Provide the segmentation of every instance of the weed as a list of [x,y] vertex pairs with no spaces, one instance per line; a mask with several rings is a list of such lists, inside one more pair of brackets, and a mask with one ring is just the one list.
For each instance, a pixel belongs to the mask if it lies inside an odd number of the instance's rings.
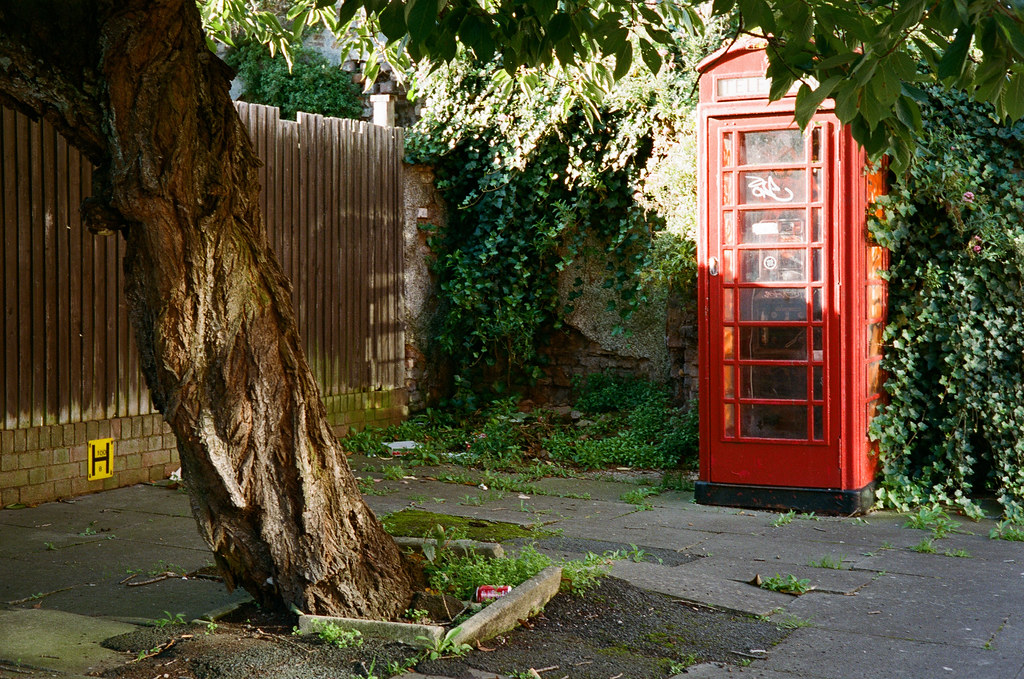
[[919,543],[909,548],[912,550],[919,553],[926,553],[933,554],[937,552],[937,551],[933,543],[933,538],[925,538]]
[[888,541],[884,541],[880,547],[879,549],[884,550],[890,550],[895,549],[894,545]]
[[415,667],[417,660],[414,656],[400,661],[396,660],[389,661],[386,667],[387,676],[391,677],[405,674],[409,672]]
[[989,534],[990,539],[995,539],[1024,542],[1024,528],[1015,525],[1007,521],[1001,521],[994,526]]
[[168,611],[164,611],[164,617],[154,621],[154,625],[159,628],[163,628],[167,626],[180,625],[186,624],[183,613],[175,613],[173,614]]
[[827,555],[818,561],[810,561],[808,566],[819,568],[825,568],[829,569],[842,570],[842,562],[844,557],[841,554],[838,559],[835,558],[831,555]]
[[673,676],[685,672],[686,669],[696,664],[699,660],[699,656],[695,653],[689,653],[678,661],[673,661],[668,664],[668,673]]
[[923,530],[931,530],[935,539],[941,539],[958,528],[960,524],[952,520],[941,507],[921,507],[917,513],[909,516],[904,527]]
[[775,527],[780,527],[787,524],[791,523],[794,518],[796,514],[795,510],[791,510],[787,512],[780,513],[772,523],[771,525]]
[[409,475],[407,471],[400,465],[382,465],[380,471],[384,478],[388,480],[400,480]]
[[784,593],[796,595],[801,595],[810,590],[810,579],[799,579],[795,576],[791,574],[782,575],[776,574],[775,576],[769,577],[762,580],[759,586],[763,589]]
[[459,502],[459,504],[467,506],[474,506],[478,507],[483,505],[483,499],[481,496],[477,496],[465,495],[462,501]]
[[948,550],[944,552],[944,555],[948,557],[963,558],[972,558],[972,556],[967,550],[961,549],[955,550]]
[[739,660],[738,665],[741,667],[746,667],[753,663],[753,659],[751,658],[746,658]]
[[364,495],[373,496],[378,496],[387,495],[390,491],[386,488],[378,488],[374,479],[367,477],[358,480],[359,488],[360,492]]
[[97,521],[91,521],[83,531],[78,534],[81,536],[92,536],[97,535],[97,531],[95,527]]
[[56,551],[57,549],[53,542],[45,542],[44,545],[46,550],[49,551]]
[[449,630],[442,639],[434,640],[421,636],[419,639],[426,641],[430,644],[425,650],[426,657],[433,661],[445,657],[461,657],[473,649],[469,644],[461,643],[455,643],[454,639],[461,631],[461,625]]
[[429,615],[428,611],[420,609],[407,609],[403,614],[404,617],[418,623],[428,619]]
[[362,635],[360,631],[353,629],[345,629],[334,623],[328,622],[318,622],[313,625],[312,630],[323,642],[334,646],[338,648],[357,648],[363,645]]
[[796,518],[803,520],[818,521],[821,519],[813,511],[811,512],[798,514]]
[[475,553],[457,556],[449,552],[443,553],[437,561],[425,568],[431,587],[436,590],[451,593],[460,598],[467,599],[471,598],[477,586],[482,584],[505,585],[517,586],[552,564],[551,559],[537,551],[533,545],[527,545],[515,555],[494,559]]
[[781,629],[788,630],[792,630],[800,628],[810,627],[814,624],[808,619],[801,618],[795,615],[788,614],[775,621],[775,624]]
[[851,521],[853,525],[870,525],[870,522],[862,517],[854,517]]
[[619,499],[624,502],[635,505],[640,506],[646,505],[650,507],[647,498],[656,495],[660,494],[660,489],[648,486],[644,486],[626,492],[621,495]]

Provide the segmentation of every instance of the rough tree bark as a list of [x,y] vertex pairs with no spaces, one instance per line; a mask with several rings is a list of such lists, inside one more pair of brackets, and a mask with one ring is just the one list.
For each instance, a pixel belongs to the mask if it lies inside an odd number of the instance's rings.
[[395,617],[408,605],[413,579],[397,547],[365,504],[327,423],[325,410],[299,344],[287,282],[268,244],[258,207],[257,159],[229,98],[229,69],[207,50],[194,0],[0,0],[0,98],[25,112],[48,119],[97,166],[94,196],[82,209],[90,230],[120,233],[126,242],[126,295],[144,371],[153,399],[174,431],[197,522],[230,586],[241,586],[266,604],[294,604],[304,611],[372,617]]

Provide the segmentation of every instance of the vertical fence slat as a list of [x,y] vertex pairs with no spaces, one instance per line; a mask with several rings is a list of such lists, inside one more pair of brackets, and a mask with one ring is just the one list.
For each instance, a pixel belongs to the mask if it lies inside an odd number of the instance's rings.
[[17,185],[17,211],[19,263],[23,264],[19,268],[18,298],[24,307],[19,310],[19,342],[25,353],[19,358],[18,381],[19,379],[18,418],[20,427],[31,427],[32,396],[31,349],[32,345],[31,304],[31,256],[32,252],[30,204],[31,197],[30,190],[31,170],[30,139],[31,131],[29,121],[20,116],[16,125],[16,135],[18,172],[16,177]]
[[48,125],[43,129],[42,145],[43,195],[43,217],[45,228],[45,241],[43,281],[45,288],[44,294],[45,354],[45,408],[42,421],[48,424],[56,424],[59,411],[58,372],[56,368],[59,364],[59,353],[57,333],[59,322],[57,314],[57,289],[59,274],[57,270],[57,248],[58,226],[56,221],[57,211],[57,163],[56,145],[57,133]]

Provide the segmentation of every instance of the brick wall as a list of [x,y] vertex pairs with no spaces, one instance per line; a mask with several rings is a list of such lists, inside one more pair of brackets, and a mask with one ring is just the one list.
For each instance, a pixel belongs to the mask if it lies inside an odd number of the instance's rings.
[[[0,432],[0,507],[15,504],[30,505],[123,486],[162,479],[179,466],[175,438],[159,413],[101,421],[35,427]],[[114,438],[113,477],[89,482],[87,471],[88,441],[105,438]]]
[[[0,431],[0,507],[18,504],[31,505],[165,478],[180,466],[175,437],[160,414],[152,414],[108,420]],[[324,400],[335,435],[344,435],[351,429],[361,429],[369,425],[381,427],[402,422],[408,416],[407,397],[404,389],[338,395]],[[114,438],[113,477],[88,481],[88,441]]]

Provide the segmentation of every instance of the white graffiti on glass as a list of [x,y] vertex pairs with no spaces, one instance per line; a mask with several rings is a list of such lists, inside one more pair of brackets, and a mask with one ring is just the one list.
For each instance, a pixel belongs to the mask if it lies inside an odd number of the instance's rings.
[[[793,200],[794,196],[793,191],[787,188],[782,189],[771,176],[765,177],[747,176],[748,186],[753,197],[763,199],[767,198],[779,202],[789,202]],[[784,192],[780,194],[780,190]]]

